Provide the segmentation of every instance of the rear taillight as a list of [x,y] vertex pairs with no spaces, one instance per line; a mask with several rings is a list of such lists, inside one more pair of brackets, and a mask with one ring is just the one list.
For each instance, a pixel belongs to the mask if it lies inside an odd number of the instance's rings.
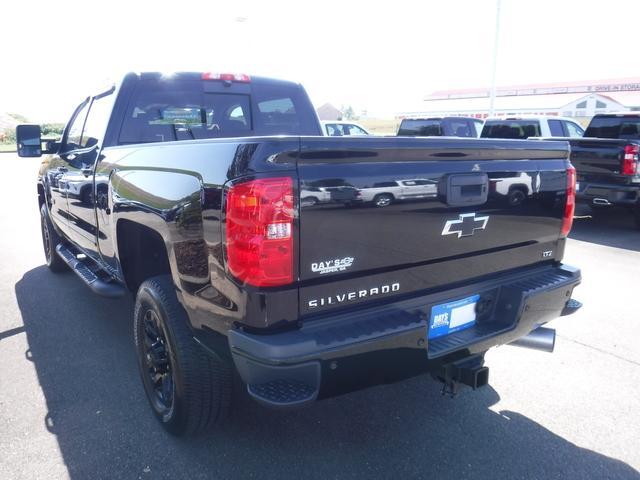
[[638,166],[640,147],[637,145],[629,144],[624,147],[624,157],[623,157],[621,173],[624,175],[634,175],[638,174]]
[[561,236],[564,237],[568,236],[572,226],[575,209],[576,181],[576,169],[571,165],[567,170],[567,177],[566,200],[561,231]]
[[293,224],[294,216],[292,179],[288,177],[259,179],[233,185],[228,190],[226,200],[226,242],[227,264],[229,272],[244,283],[260,287],[285,285],[293,282]]

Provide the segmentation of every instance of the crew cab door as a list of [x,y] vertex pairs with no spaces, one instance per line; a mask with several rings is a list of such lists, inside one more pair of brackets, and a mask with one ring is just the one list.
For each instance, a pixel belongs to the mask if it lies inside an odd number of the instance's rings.
[[68,209],[67,218],[69,226],[69,238],[75,243],[89,253],[97,256],[97,239],[96,200],[106,188],[105,184],[95,183],[95,166],[99,156],[104,135],[112,106],[113,89],[91,98],[88,108],[88,113],[82,127],[80,135],[75,134],[67,140],[67,151],[63,156],[67,163],[67,169],[62,178],[65,188]]
[[77,107],[66,127],[59,153],[50,157],[45,175],[45,183],[50,201],[50,214],[55,224],[66,236],[71,237],[67,196],[68,182],[68,172],[77,170],[75,161],[77,156],[75,152],[78,148],[89,105],[91,99],[87,98]]

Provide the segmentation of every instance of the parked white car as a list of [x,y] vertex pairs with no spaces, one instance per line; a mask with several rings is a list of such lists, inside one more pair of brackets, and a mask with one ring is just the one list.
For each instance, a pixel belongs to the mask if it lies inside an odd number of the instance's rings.
[[426,198],[437,196],[437,181],[426,179],[407,179],[405,180],[389,181],[373,184],[372,187],[360,189],[360,197],[363,202],[369,202],[378,207],[386,207],[395,201]]
[[321,122],[323,134],[326,136],[360,136],[371,135],[362,125],[353,122],[339,121],[323,121]]
[[481,138],[526,139],[532,137],[582,137],[584,133],[583,127],[573,119],[569,118],[553,116],[515,116],[513,117],[491,117],[486,119],[480,135]]

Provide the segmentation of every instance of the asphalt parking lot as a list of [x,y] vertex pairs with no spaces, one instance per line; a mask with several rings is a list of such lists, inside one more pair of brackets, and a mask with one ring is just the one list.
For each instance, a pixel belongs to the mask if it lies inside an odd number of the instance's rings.
[[205,437],[181,441],[167,436],[151,415],[138,377],[132,339],[132,300],[108,300],[93,295],[72,273],[54,275],[44,266],[34,182],[39,160],[17,159],[13,154],[0,154],[3,177],[0,199],[0,479],[69,478],[192,478],[454,478],[583,478],[640,479],[640,318],[637,301],[640,295],[640,232],[633,229],[631,218],[621,212],[605,213],[595,218],[577,218],[566,253],[566,261],[582,268],[584,280],[574,295],[586,305],[578,314],[551,322],[559,334],[554,355],[505,346],[488,353],[487,364],[491,369],[491,385],[477,392],[463,391],[455,400],[441,396],[438,384],[422,377],[321,402],[304,410],[269,411],[244,398],[223,428]]

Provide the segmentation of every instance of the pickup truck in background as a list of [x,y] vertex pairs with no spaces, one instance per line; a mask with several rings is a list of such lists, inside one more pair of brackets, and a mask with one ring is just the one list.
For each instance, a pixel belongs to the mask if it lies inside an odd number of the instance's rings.
[[634,216],[636,228],[640,229],[640,169],[639,165],[640,139],[640,113],[636,112],[600,114],[593,117],[582,138],[566,138],[571,147],[571,162],[576,167],[578,185],[577,192],[578,201],[590,204],[593,211],[619,206],[627,208]]
[[478,138],[482,129],[483,121],[477,118],[465,117],[432,117],[428,118],[406,118],[402,120],[396,136],[448,136]]
[[[581,279],[580,270],[561,263],[573,217],[575,177],[566,143],[438,138],[355,137],[334,139],[323,135],[311,103],[299,84],[242,75],[206,73],[131,73],[114,87],[85,98],[76,108],[59,142],[42,143],[38,125],[21,125],[17,130],[19,156],[43,157],[36,189],[46,263],[52,272],[71,270],[95,293],[109,297],[134,295],[133,336],[142,384],[152,410],[167,431],[178,436],[199,432],[221,421],[233,402],[232,375],[237,371],[249,395],[264,405],[287,408],[369,386],[429,373],[443,384],[443,392],[454,395],[459,385],[481,388],[489,381],[483,355],[492,347],[508,343],[551,351],[556,333],[542,324],[580,308],[571,293]],[[418,179],[433,181],[435,193],[413,202],[397,202],[383,209],[366,208],[364,202],[345,209],[327,202],[302,202],[312,188],[345,191],[345,196],[385,182],[406,182]],[[522,201],[511,205],[488,186],[501,178],[535,178]],[[80,176],[91,185],[91,193],[78,200],[83,186],[63,187]],[[65,306],[56,305],[51,315],[64,314]]]
[[480,135],[481,138],[527,139],[533,137],[568,137],[572,138],[581,137],[584,133],[584,129],[576,122],[572,119],[568,118],[553,116],[520,116],[516,117],[498,117],[486,119]]

